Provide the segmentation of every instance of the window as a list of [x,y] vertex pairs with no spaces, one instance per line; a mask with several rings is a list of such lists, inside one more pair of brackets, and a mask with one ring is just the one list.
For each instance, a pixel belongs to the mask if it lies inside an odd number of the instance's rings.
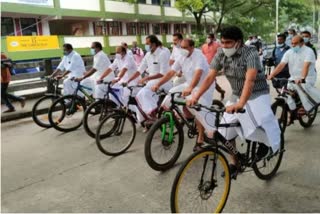
[[107,34],[106,29],[107,31],[106,27],[106,23],[104,22],[94,22],[94,31],[95,35],[105,35]]
[[143,4],[146,4],[146,0],[138,0],[137,4],[138,3]]
[[161,0],[152,0],[152,5],[160,5],[161,4]]
[[14,28],[13,19],[11,18],[2,17],[1,20],[1,36],[14,35]]
[[21,18],[20,21],[21,25],[22,35],[37,35],[38,31],[37,33],[37,26],[36,19],[32,18]]
[[112,22],[108,22],[108,34],[113,36],[117,36],[121,35],[122,31],[121,33],[121,23],[116,21]]
[[182,33],[181,30],[181,25],[179,24],[174,24],[174,33]]
[[171,32],[170,28],[170,24],[162,24],[162,32],[160,33],[165,34],[172,34],[169,32]]
[[171,7],[171,0],[163,0],[163,6],[170,7]]
[[137,23],[127,23],[127,35],[137,35]]
[[187,24],[182,24],[181,27],[181,33],[183,34],[187,34],[188,32]]
[[147,23],[139,23],[139,31],[140,35],[149,35],[149,24]]
[[161,28],[160,24],[152,24],[152,30],[153,34],[157,34],[155,35],[160,34],[161,34]]

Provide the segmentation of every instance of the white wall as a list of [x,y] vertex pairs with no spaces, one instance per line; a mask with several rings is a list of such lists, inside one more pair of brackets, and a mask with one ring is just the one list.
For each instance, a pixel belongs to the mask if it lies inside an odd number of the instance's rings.
[[175,8],[168,7],[164,7],[165,11],[165,15],[168,16],[182,17],[182,12],[181,12]]
[[86,48],[91,47],[92,42],[98,41],[99,42],[104,46],[105,46],[104,39],[103,37],[66,37],[68,36],[64,37],[64,43],[69,43],[75,48]]
[[130,4],[125,2],[119,2],[115,1],[105,0],[105,10],[111,12],[120,12],[133,14],[135,13],[134,8],[134,4]]
[[42,26],[42,29],[43,35],[50,35],[50,31],[49,22],[46,20],[45,20],[41,22]]
[[161,10],[160,6],[149,5],[139,4],[139,14],[150,15],[156,15],[160,16],[161,14]]
[[83,10],[96,11],[100,11],[100,1],[98,0],[60,0],[60,7],[66,9]]
[[26,0],[0,0],[0,2],[16,3],[21,4],[29,4],[37,6],[41,6],[54,7],[54,5],[53,0],[32,0],[34,1]]
[[152,4],[152,0],[146,0],[146,4]]
[[133,41],[137,41],[137,37],[135,36],[110,36],[109,39],[109,45],[112,46],[117,46],[121,45],[121,42],[125,42],[129,45],[131,45]]

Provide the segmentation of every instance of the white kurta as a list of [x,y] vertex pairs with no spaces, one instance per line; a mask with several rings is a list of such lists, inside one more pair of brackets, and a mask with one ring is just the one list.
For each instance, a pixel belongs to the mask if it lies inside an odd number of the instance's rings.
[[[159,73],[164,75],[168,72],[170,68],[169,64],[170,52],[168,53],[167,49],[158,47],[153,53],[148,52],[142,61],[140,66],[138,70],[141,74],[146,70],[148,70],[149,75],[154,75]],[[157,103],[159,99],[158,95],[151,90],[151,87],[155,85],[160,79],[155,79],[157,80],[152,80],[148,82],[146,86],[140,90],[136,97],[138,104],[143,111],[147,114],[149,114],[157,108]],[[161,89],[168,91],[172,88],[172,82],[167,82],[166,84],[162,85]],[[140,122],[146,119],[138,112],[137,117]]]
[[[194,74],[196,70],[202,70],[202,74],[199,82],[196,88],[193,89],[192,94],[194,94],[198,91],[199,87],[203,82],[209,71],[209,66],[205,57],[199,49],[194,49],[194,50],[191,56],[187,57],[180,56],[175,62],[172,66],[172,70],[176,72],[182,71],[182,75],[186,80],[186,82],[172,88],[169,92],[173,93],[176,92],[181,92],[189,86],[193,80]],[[196,117],[207,130],[212,129],[207,122],[208,116],[214,117],[214,113],[210,113],[206,110],[196,111],[193,109],[189,108],[190,112]],[[210,88],[203,94],[199,100],[199,103],[206,106],[210,106],[212,102],[213,98],[213,93],[215,88],[215,84],[212,84]],[[170,107],[170,95],[167,95],[163,102],[163,106]],[[192,95],[189,95],[186,99],[191,98]]]
[[70,79],[73,78],[82,77],[85,71],[85,66],[83,61],[81,57],[77,52],[73,51],[68,55],[63,57],[62,60],[56,69],[60,69],[62,71],[70,71],[69,75],[68,73],[68,78],[63,81],[63,85],[64,85],[63,91],[64,95],[66,95],[73,94],[78,84]]
[[[281,61],[289,65],[289,70],[290,76],[289,80],[296,80],[302,78],[302,70],[305,62],[310,62],[309,70],[306,79],[306,83],[301,85],[306,93],[316,102],[316,104],[310,101],[310,100],[299,86],[293,83],[288,82],[288,89],[295,90],[298,94],[304,107],[307,112],[311,110],[320,103],[320,90],[314,87],[317,80],[317,75],[315,67],[315,61],[316,61],[314,53],[312,49],[306,46],[302,46],[298,53],[295,52],[291,49],[286,52]],[[294,99],[289,95],[287,102],[291,110],[295,110],[296,106]]]
[[[174,60],[174,61],[178,60],[181,56],[180,52],[180,48],[179,48],[175,46],[174,45],[172,53],[170,57],[170,60]],[[176,75],[173,79],[172,82],[173,80],[173,86],[177,86],[186,82],[186,80],[184,76],[185,75],[180,76],[180,77]],[[178,74],[180,71],[177,73]]]

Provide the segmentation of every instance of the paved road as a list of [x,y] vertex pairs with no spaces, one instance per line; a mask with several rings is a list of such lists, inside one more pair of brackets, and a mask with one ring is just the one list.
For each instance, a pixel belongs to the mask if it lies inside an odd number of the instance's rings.
[[[188,139],[176,167],[164,173],[155,172],[146,164],[143,151],[145,134],[139,130],[136,140],[130,151],[121,156],[113,158],[101,154],[97,149],[93,139],[87,137],[82,128],[72,133],[64,134],[51,129],[44,130],[36,126],[30,118],[2,124],[2,177],[2,212],[170,212],[170,204],[169,200],[171,187],[175,175],[180,165],[192,151],[193,141]],[[318,115],[313,127],[307,130],[296,124],[286,130],[286,151],[278,175],[270,182],[261,181],[251,172],[240,175],[237,180],[233,182],[228,202],[225,208],[224,212],[320,212],[320,159],[319,155],[320,147],[319,135],[320,127],[320,116]],[[224,87],[228,87],[224,77],[220,77],[219,81]]]

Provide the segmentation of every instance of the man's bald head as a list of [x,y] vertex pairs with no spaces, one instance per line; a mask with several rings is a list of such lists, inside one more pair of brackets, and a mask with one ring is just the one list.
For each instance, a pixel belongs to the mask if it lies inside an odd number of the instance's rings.
[[193,40],[188,38],[184,39],[183,39],[181,43],[181,47],[183,48],[183,47],[187,48],[194,47],[195,44]]
[[291,41],[292,45],[292,47],[298,46],[296,45],[302,46],[302,45],[304,42],[303,37],[299,35],[297,35],[293,37]]

